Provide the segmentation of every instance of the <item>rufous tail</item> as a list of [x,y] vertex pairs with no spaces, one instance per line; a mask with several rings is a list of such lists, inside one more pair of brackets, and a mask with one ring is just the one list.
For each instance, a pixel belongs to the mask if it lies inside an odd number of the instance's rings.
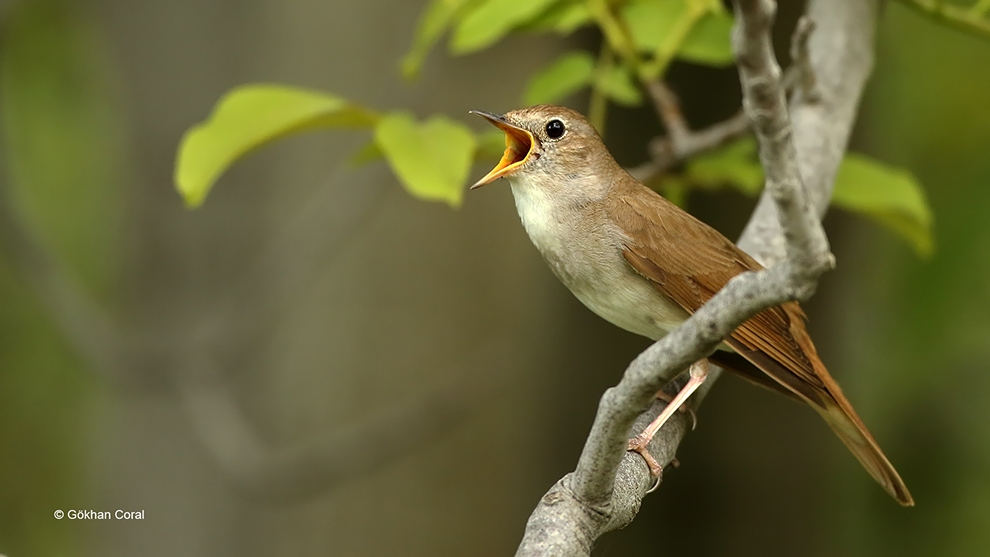
[[893,497],[903,506],[914,506],[914,501],[902,479],[882,451],[854,410],[849,402],[845,400],[841,392],[832,393],[833,400],[826,399],[823,407],[816,404],[811,405],[824,419],[835,433],[875,480]]

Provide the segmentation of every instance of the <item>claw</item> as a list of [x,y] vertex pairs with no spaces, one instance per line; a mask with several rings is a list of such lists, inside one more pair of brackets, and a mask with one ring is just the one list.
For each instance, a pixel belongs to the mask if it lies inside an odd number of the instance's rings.
[[647,447],[650,440],[645,434],[640,434],[628,441],[627,450],[637,452],[645,461],[650,471],[652,477],[659,478],[662,476],[663,468],[650,453]]

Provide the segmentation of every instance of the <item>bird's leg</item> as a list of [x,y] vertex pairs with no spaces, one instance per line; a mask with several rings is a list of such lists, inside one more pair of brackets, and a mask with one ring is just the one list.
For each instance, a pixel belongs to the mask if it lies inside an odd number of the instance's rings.
[[690,377],[687,383],[661,412],[654,421],[645,428],[642,433],[629,440],[627,450],[638,452],[645,460],[653,476],[659,477],[662,472],[662,467],[647,450],[647,446],[656,433],[677,409],[681,407],[694,391],[701,386],[707,376],[709,368],[707,359],[703,359],[691,365],[689,373]]
[[[692,421],[692,425],[691,430],[696,429],[697,421],[697,415],[693,408],[683,405],[678,408],[679,412],[690,414]],[[674,400],[674,397],[662,390],[657,392],[656,397],[657,399],[669,404]]]

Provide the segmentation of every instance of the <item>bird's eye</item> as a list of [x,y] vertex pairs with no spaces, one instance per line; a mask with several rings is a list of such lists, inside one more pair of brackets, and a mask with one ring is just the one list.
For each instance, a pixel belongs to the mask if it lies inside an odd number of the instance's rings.
[[545,129],[547,136],[552,139],[558,139],[563,136],[565,132],[565,128],[564,124],[561,120],[557,119],[553,119],[548,122]]

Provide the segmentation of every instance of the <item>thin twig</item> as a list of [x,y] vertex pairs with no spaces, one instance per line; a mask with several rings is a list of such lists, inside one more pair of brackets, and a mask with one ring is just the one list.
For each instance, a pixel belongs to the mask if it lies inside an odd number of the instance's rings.
[[714,150],[750,133],[751,125],[748,116],[741,110],[728,119],[698,131],[691,131],[682,115],[677,98],[665,84],[654,83],[647,87],[667,131],[667,136],[654,139],[650,144],[651,159],[640,166],[628,169],[629,173],[640,181],[647,183],[668,172],[679,164],[695,156]]
[[647,89],[658,115],[664,123],[669,140],[675,147],[675,154],[679,151],[676,147],[686,142],[691,132],[682,112],[679,99],[674,91],[661,81],[656,81],[648,84]]

